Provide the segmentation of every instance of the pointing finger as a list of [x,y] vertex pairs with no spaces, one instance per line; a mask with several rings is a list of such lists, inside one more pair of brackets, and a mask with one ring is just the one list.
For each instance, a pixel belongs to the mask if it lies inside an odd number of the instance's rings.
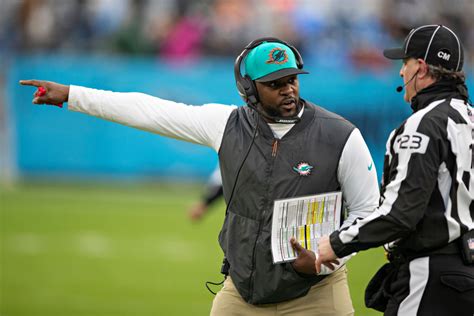
[[20,84],[22,85],[26,85],[39,87],[43,85],[44,84],[43,81],[37,80],[20,80]]

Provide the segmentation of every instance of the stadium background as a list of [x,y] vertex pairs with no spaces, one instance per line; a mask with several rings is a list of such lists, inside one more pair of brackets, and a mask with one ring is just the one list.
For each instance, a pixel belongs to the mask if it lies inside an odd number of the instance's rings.
[[[410,108],[394,90],[403,81],[397,76],[400,64],[387,61],[381,55],[382,48],[400,45],[409,28],[426,23],[444,23],[461,35],[467,53],[465,63],[470,91],[474,91],[473,83],[474,29],[468,25],[474,19],[474,2],[470,0],[443,1],[439,0],[360,0],[356,1],[264,0],[150,1],[112,0],[2,0],[0,16],[0,279],[0,315],[176,315],[208,313],[212,298],[202,284],[207,280],[218,280],[221,254],[217,244],[217,235],[223,219],[223,204],[217,205],[214,212],[197,225],[188,222],[184,211],[203,191],[202,185],[215,166],[218,157],[210,149],[150,134],[53,107],[31,106],[32,89],[18,86],[18,80],[36,78],[117,91],[137,91],[196,105],[211,102],[240,105],[233,78],[233,60],[245,44],[260,36],[276,36],[295,44],[301,52],[310,75],[301,76],[301,96],[346,117],[360,128],[371,150],[380,178],[385,142],[389,132],[410,114]],[[378,250],[357,255],[349,267],[352,294],[357,315],[377,314],[363,308],[363,291],[367,281],[383,260],[383,253]]]

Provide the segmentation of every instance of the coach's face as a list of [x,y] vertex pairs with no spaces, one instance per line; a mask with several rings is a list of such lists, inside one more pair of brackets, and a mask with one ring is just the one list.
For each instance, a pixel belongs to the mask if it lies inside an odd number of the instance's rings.
[[256,85],[260,101],[264,110],[271,116],[288,117],[297,116],[299,109],[299,83],[297,75],[290,75],[273,81],[265,82],[256,82]]

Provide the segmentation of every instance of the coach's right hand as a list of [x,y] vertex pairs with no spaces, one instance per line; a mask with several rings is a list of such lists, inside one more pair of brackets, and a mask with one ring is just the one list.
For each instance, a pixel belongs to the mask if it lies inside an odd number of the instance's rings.
[[[48,81],[36,80],[20,80],[20,84],[23,85],[33,86],[38,88],[34,94],[33,97],[32,103],[37,104],[61,105],[63,103],[68,101],[69,90],[69,86],[64,85],[53,82]],[[41,91],[43,87],[44,92]]]

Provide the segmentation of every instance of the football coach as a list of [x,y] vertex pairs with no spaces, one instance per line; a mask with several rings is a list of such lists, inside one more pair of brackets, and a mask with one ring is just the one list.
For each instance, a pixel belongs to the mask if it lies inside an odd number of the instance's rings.
[[138,93],[118,93],[36,80],[25,80],[20,83],[39,87],[32,101],[37,104],[60,104],[67,101],[69,110],[87,114],[162,135],[212,147],[219,155],[224,195],[227,205],[225,220],[219,236],[219,242],[226,258],[223,272],[228,276],[214,300],[210,315],[350,315],[354,313],[347,282],[347,274],[344,263],[348,257],[339,262],[334,272],[327,268],[315,275],[315,254],[294,243],[298,256],[294,262],[273,264],[271,249],[271,226],[274,200],[337,191],[342,193],[348,216],[343,222],[343,227],[370,214],[378,204],[379,192],[376,173],[371,156],[359,130],[344,118],[300,98],[298,75],[306,73],[301,55],[292,45],[275,38],[263,38],[250,43],[235,60],[234,69],[237,88],[247,105],[241,107],[218,104],[191,106]]

